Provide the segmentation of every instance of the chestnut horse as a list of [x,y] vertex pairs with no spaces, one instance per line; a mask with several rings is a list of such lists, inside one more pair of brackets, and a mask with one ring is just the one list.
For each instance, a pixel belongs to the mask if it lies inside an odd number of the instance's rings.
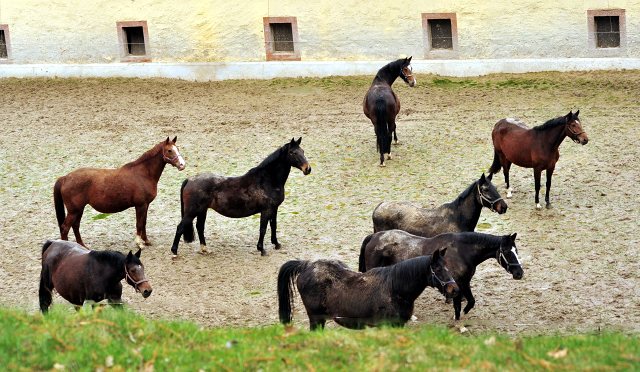
[[[167,162],[182,171],[185,167],[185,163],[176,144],[177,136],[172,141],[168,138],[159,143],[136,160],[116,169],[80,168],[58,179],[54,186],[54,201],[57,219],[62,240],[68,240],[68,233],[72,227],[77,243],[86,247],[80,235],[79,227],[84,208],[88,204],[100,213],[117,213],[132,207],[136,208],[136,222],[137,234],[135,242],[141,248],[145,245],[150,245],[146,232],[147,211],[150,203],[154,200],[157,194],[157,185]],[[65,218],[65,205],[68,213]]]
[[388,154],[388,159],[391,159],[391,136],[392,134],[397,145],[396,125],[395,120],[396,116],[400,110],[400,103],[397,96],[391,88],[398,75],[408,84],[412,87],[416,84],[416,80],[412,73],[412,69],[410,63],[412,57],[397,60],[386,65],[379,70],[364,98],[363,105],[364,113],[371,121],[374,127],[377,138],[377,148],[380,154],[380,166],[385,166],[384,159],[384,154]]
[[107,299],[109,303],[116,305],[121,304],[122,284],[123,279],[145,298],[151,294],[152,288],[145,277],[143,265],[140,260],[141,249],[135,255],[130,251],[127,255],[114,251],[91,251],[76,243],[60,240],[47,240],[42,247],[42,266],[39,293],[40,308],[43,313],[47,313],[52,301],[52,293],[54,289],[65,299],[75,305],[82,306],[86,300],[97,302]]
[[494,148],[494,160],[488,172],[492,174],[497,173],[502,167],[508,192],[507,198],[512,197],[509,178],[509,170],[512,163],[522,167],[534,169],[535,191],[535,201],[537,210],[542,208],[539,202],[540,179],[542,171],[546,169],[546,192],[545,196],[546,208],[551,208],[550,195],[551,179],[557,162],[559,158],[559,146],[567,136],[575,142],[585,146],[588,142],[588,138],[578,118],[579,110],[575,114],[570,111],[566,116],[562,116],[548,121],[542,125],[530,128],[518,119],[510,118],[503,119],[497,122],[492,132],[492,137]]
[[284,325],[292,321],[293,287],[295,282],[309,317],[310,329],[314,330],[319,326],[323,329],[327,319],[332,319],[344,327],[355,329],[386,324],[394,326],[402,326],[411,318],[414,308],[414,302],[427,286],[436,288],[449,299],[457,296],[459,289],[448,270],[444,258],[447,248],[433,252],[430,256],[424,256],[402,262],[394,266],[372,270],[365,273],[359,273],[350,269],[342,261],[332,260],[304,261],[292,260],[283,264],[279,272],[277,286],[280,320]]
[[208,209],[210,208],[227,217],[234,218],[245,218],[260,212],[260,228],[257,248],[262,256],[266,255],[263,244],[268,223],[271,227],[271,241],[278,250],[281,246],[276,237],[277,221],[277,212],[279,205],[285,200],[285,185],[292,167],[299,168],[305,176],[311,172],[311,167],[304,155],[304,150],[300,147],[301,137],[297,140],[293,139],[271,154],[258,165],[240,177],[233,177],[208,173],[200,174],[190,177],[183,182],[181,189],[181,221],[178,225],[171,251],[176,259],[180,238],[184,235],[185,242],[194,242],[193,220],[197,218],[196,226],[202,253],[208,253],[204,233],[205,223]]

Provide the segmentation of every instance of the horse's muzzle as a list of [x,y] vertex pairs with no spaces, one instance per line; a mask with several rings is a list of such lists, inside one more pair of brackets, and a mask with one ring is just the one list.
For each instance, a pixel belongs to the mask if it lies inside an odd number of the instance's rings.
[[512,269],[512,273],[513,279],[518,280],[522,279],[524,273],[521,267],[518,267],[513,270]]
[[585,145],[587,144],[589,140],[588,137],[585,137],[581,139],[580,138],[579,142],[581,145]]
[[308,164],[304,164],[301,166],[301,170],[302,170],[304,175],[307,175],[311,173],[311,166],[307,163]]
[[459,293],[459,287],[454,283],[450,283],[452,284],[447,284],[445,287],[445,298],[448,299],[457,297]]
[[508,206],[506,202],[502,201],[496,204],[496,210],[498,214],[503,214],[507,212]]
[[150,287],[141,290],[141,293],[144,298],[146,298],[150,296],[152,292],[152,288]]

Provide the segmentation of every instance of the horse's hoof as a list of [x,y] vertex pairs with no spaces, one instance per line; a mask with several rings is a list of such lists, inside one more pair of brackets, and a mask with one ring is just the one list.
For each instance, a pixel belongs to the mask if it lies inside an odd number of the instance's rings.
[[392,159],[392,155],[391,154],[387,154],[387,160],[391,160]]
[[552,209],[553,208],[551,204],[547,204],[546,207],[546,209]]
[[511,191],[508,191],[506,198],[511,198],[512,196],[512,195]]
[[152,243],[149,241],[145,241],[144,244],[146,246],[152,246]]
[[178,261],[178,256],[177,254],[173,254],[172,257],[172,261]]
[[536,203],[536,208],[537,210],[541,210],[542,208],[542,206],[538,203],[537,205]]
[[275,247],[276,250],[279,250],[280,249],[282,245],[280,244],[276,244]]
[[261,256],[266,256],[267,254],[265,250],[261,250],[260,253],[261,251]]
[[207,247],[206,245],[201,245],[201,253],[211,253],[211,252]]
[[378,166],[382,167],[386,167],[385,163],[382,163]]

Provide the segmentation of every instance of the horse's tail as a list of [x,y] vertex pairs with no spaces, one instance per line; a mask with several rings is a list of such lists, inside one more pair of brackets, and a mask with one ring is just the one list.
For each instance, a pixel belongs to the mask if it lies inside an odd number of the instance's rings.
[[193,222],[185,223],[184,218],[185,211],[184,206],[184,190],[188,182],[188,179],[185,179],[182,184],[180,194],[180,203],[182,223],[184,241],[190,243],[195,240]]
[[494,174],[501,170],[501,165],[498,153],[497,154],[497,150],[494,149],[494,158],[493,162],[488,171],[489,174]]
[[373,236],[373,234],[371,234],[366,237],[365,238],[362,244],[359,259],[359,271],[364,273],[365,271],[366,273],[366,266],[365,253],[366,247],[371,240]]
[[61,188],[65,181],[65,177],[61,177],[57,179],[54,185],[54,194],[53,192],[54,199],[54,203],[56,215],[59,228],[63,224],[66,217],[65,212],[65,208],[64,203],[61,192]]
[[[53,288],[51,274],[47,266],[43,263],[41,274],[39,290],[39,300],[40,308],[43,313],[47,313],[48,309],[52,302],[52,294],[49,288]],[[47,240],[44,244],[42,248],[42,254],[46,253],[45,252],[54,241],[55,240]]]
[[391,135],[388,126],[387,122],[386,103],[383,98],[378,98],[375,102],[375,110],[377,115],[376,128],[377,143],[377,147],[381,155],[386,153],[390,153]]
[[293,297],[294,291],[294,281],[301,272],[306,268],[308,261],[296,260],[291,260],[282,265],[279,271],[277,284],[277,288],[279,305],[279,316],[281,324],[289,324],[292,320]]

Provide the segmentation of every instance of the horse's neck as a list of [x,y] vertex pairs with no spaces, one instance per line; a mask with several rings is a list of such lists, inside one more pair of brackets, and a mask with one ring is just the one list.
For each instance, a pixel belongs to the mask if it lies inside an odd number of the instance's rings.
[[501,240],[496,243],[484,244],[474,243],[472,249],[465,249],[464,252],[473,252],[469,256],[475,266],[485,261],[496,257],[497,252],[500,248]]
[[147,174],[149,178],[157,182],[160,178],[166,165],[162,156],[162,147],[156,146],[143,154],[136,160],[123,166],[122,169],[133,170],[139,171],[137,173]]
[[267,173],[274,183],[280,185],[284,185],[287,180],[291,170],[291,166],[287,163],[285,159],[279,157],[265,167],[268,171]]
[[391,86],[395,81],[399,75],[399,71],[395,74],[391,69],[390,65],[388,65],[379,71],[374,79],[374,85],[379,82],[383,82]]
[[540,135],[544,138],[542,142],[551,145],[551,150],[557,150],[561,144],[564,140],[566,136],[564,133],[565,124],[561,124],[551,128],[550,128],[545,131],[541,131]]
[[120,281],[125,278],[125,265],[126,257],[123,255],[122,257],[117,259],[116,262],[106,263],[102,262],[94,261],[94,265],[106,265],[109,269],[107,270],[103,267],[99,269],[92,267],[88,267],[91,275],[95,275],[95,272],[109,272],[104,278],[105,282],[112,283],[116,283]]
[[405,300],[413,301],[422,293],[427,286],[436,286],[430,279],[430,271],[428,265],[429,259],[425,257],[426,265],[422,265],[419,267],[414,267],[408,268],[403,265],[404,261],[398,264],[389,267],[390,271],[389,276],[392,282],[393,291]]
[[465,190],[449,205],[458,212],[458,223],[463,226],[464,230],[461,231],[473,231],[479,219],[483,207],[479,200],[479,197],[477,187],[477,182],[471,185],[471,190]]

